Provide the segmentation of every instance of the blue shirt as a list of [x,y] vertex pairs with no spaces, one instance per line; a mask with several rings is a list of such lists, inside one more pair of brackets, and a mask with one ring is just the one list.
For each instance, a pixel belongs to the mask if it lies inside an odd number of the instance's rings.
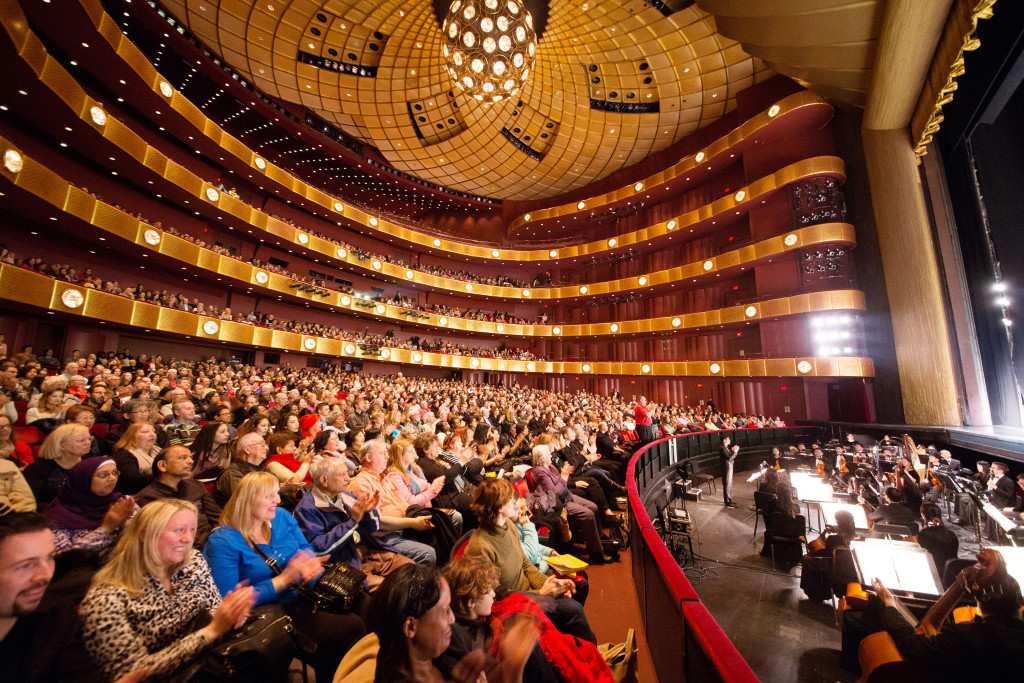
[[[297,593],[291,588],[278,595],[272,583],[275,574],[267,563],[246,541],[239,530],[229,526],[221,526],[211,534],[203,552],[220,593],[225,595],[232,590],[242,581],[247,581],[255,589],[257,596],[256,604],[275,602],[288,603],[295,599]],[[271,524],[270,544],[259,544],[260,550],[276,561],[282,571],[298,550],[313,551],[291,514],[279,507]]]

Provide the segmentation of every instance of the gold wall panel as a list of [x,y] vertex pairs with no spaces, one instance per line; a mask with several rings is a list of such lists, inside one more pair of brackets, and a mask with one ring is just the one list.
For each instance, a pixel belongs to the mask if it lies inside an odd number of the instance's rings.
[[274,348],[274,331],[269,328],[261,327],[254,327],[253,330],[252,344],[256,346]]
[[9,299],[46,309],[51,306],[53,294],[53,281],[49,278],[25,269],[15,267],[9,264],[0,264],[0,298]]
[[64,212],[76,217],[85,222],[91,222],[95,212],[95,200],[92,196],[76,187],[69,185],[65,198],[65,202],[62,208]]
[[253,332],[257,328],[251,325],[229,321],[218,321],[220,326],[219,338],[230,343],[237,343],[252,344],[254,335]]
[[217,270],[221,274],[241,281],[248,282],[252,279],[254,268],[248,263],[243,262],[228,256],[220,255],[220,263]]
[[99,292],[95,290],[88,290],[85,303],[82,309],[82,315],[106,321],[116,321],[131,320],[135,302],[125,297],[110,295],[104,292]]
[[133,307],[132,318],[130,324],[146,329],[157,328],[159,323],[160,317],[161,307],[157,305],[143,302],[134,302]]
[[200,335],[202,324],[206,320],[196,315],[182,311],[164,307],[159,307],[159,316],[157,324],[157,328],[163,331],[178,334]]

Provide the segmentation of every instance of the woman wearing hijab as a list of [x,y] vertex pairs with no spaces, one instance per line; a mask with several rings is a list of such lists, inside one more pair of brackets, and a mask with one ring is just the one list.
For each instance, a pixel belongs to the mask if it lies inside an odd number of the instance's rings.
[[118,474],[114,460],[107,458],[89,458],[80,462],[70,469],[65,483],[54,500],[46,509],[44,513],[54,534],[56,551],[60,554],[75,549],[92,550],[101,552],[112,546],[119,536],[124,526],[138,509],[132,496],[125,496],[115,491]]

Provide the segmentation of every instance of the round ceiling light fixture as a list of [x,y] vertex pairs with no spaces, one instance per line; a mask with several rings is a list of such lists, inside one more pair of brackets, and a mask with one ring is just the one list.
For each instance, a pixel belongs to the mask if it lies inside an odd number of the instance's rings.
[[721,370],[721,366],[717,363],[712,363],[709,368],[711,373],[714,374],[718,374]]
[[811,371],[812,367],[811,363],[805,360],[801,361],[797,364],[797,369],[800,373],[805,374]]
[[171,85],[165,81],[159,81],[159,89],[162,95],[168,98],[173,95],[173,89]]
[[338,257],[343,259],[346,258],[347,254],[347,250],[343,248],[338,248],[336,253]]
[[648,374],[652,371],[650,370],[652,369],[650,365],[645,363],[641,366],[641,370],[643,374]]
[[497,258],[501,255],[500,254],[499,250],[495,249],[493,249],[491,253],[492,255],[492,257]]
[[269,276],[266,272],[262,271],[257,271],[255,274],[255,279],[258,283],[262,285],[266,284],[269,280]]
[[413,271],[409,270],[406,270],[405,275],[406,278],[410,280],[414,279],[414,275]]
[[481,102],[498,102],[517,95],[528,79],[533,66],[536,49],[536,35],[531,14],[525,8],[521,0],[454,0],[442,25],[442,52],[448,73],[460,89]]
[[534,371],[536,366],[534,362],[531,362],[527,363],[527,370],[531,372],[533,372]]
[[504,328],[503,324],[497,324],[496,329],[498,333],[502,333],[504,332]]
[[745,308],[745,313],[746,317],[754,317],[757,313],[757,308],[752,305]]
[[532,295],[529,289],[525,289],[521,291],[524,298],[528,298]]
[[667,230],[671,231],[675,228],[677,224],[675,220],[669,220],[667,224]]
[[588,363],[584,363],[582,367],[583,372],[587,373],[591,371],[591,365]]
[[145,241],[149,244],[154,246],[160,243],[161,239],[161,233],[154,229],[146,229],[143,236]]
[[776,104],[770,107],[768,111],[768,117],[774,118],[780,111],[780,106]]
[[351,299],[349,296],[345,295],[341,297],[340,301],[342,305],[347,306],[351,304]]
[[557,258],[558,254],[557,250],[550,250],[549,253],[549,257],[552,258]]
[[254,157],[254,163],[257,168],[261,170],[265,170],[267,165],[265,160],[260,157]]
[[437,239],[434,239],[433,242],[432,241],[434,247],[440,247],[441,245],[441,240]]
[[352,344],[347,344],[345,347],[345,353],[350,355],[355,353],[355,346]]
[[306,338],[303,342],[303,347],[307,350],[311,351],[315,348],[316,344],[316,340],[312,338]]
[[674,328],[675,327],[679,327],[681,324],[681,319],[678,317],[674,317],[671,322]]
[[203,325],[203,329],[206,334],[211,335],[218,333],[219,328],[218,323],[213,320],[207,320]]
[[787,246],[793,246],[797,243],[798,239],[796,234],[791,233],[784,238],[784,244]]
[[612,323],[610,327],[611,332],[614,332],[612,333],[618,332],[620,326],[616,323]]
[[412,356],[412,360],[415,362],[421,362],[423,357],[421,353],[419,352],[414,352]]
[[384,315],[386,311],[385,305],[379,304],[375,307],[375,310],[376,314],[380,315]]

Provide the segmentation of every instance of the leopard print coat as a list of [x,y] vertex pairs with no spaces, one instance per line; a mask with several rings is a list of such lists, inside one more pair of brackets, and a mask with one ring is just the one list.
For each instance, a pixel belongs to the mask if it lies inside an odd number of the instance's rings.
[[202,634],[188,632],[190,624],[197,614],[205,610],[213,611],[221,604],[221,596],[213,580],[208,564],[200,552],[193,548],[189,560],[170,577],[174,593],[168,593],[156,578],[147,574],[141,595],[133,597],[123,588],[111,585],[93,585],[79,609],[85,646],[96,664],[113,680],[144,667],[152,667],[151,676],[163,675],[174,671],[178,666],[191,660],[212,645]]

